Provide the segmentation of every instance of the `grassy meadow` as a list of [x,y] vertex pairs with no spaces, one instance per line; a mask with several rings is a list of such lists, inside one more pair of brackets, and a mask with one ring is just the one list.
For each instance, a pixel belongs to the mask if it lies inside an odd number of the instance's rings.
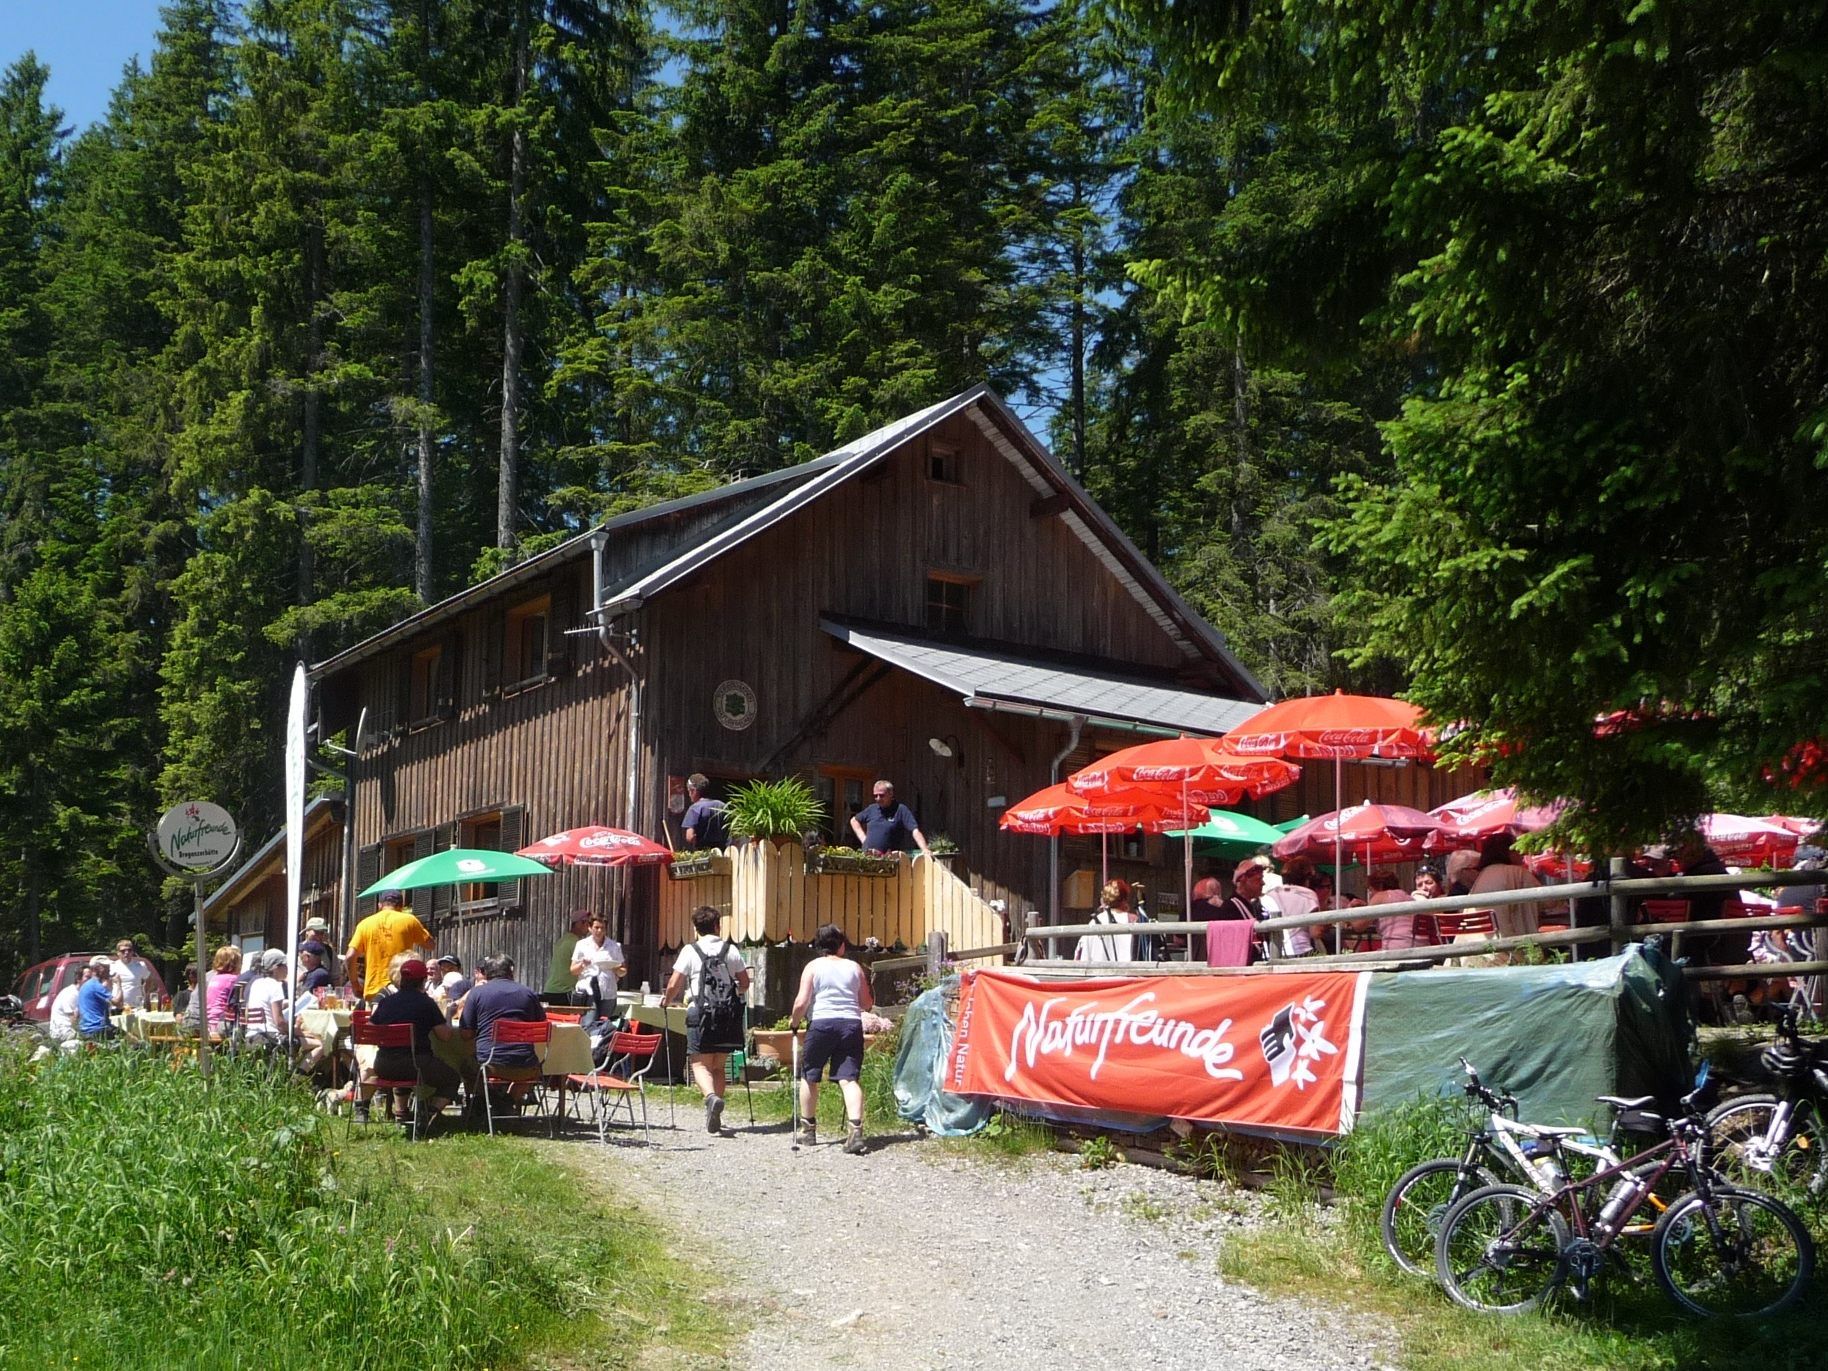
[[690,1264],[676,1259],[646,1222],[598,1197],[536,1141],[449,1134],[415,1146],[386,1124],[353,1131],[314,1111],[308,1091],[264,1066],[221,1061],[206,1087],[193,1067],[174,1069],[163,1055],[113,1049],[30,1065],[11,1043],[0,1046],[0,1367],[217,1368],[449,1368],[634,1364],[663,1343],[670,1353],[713,1355],[732,1330],[702,1302]]

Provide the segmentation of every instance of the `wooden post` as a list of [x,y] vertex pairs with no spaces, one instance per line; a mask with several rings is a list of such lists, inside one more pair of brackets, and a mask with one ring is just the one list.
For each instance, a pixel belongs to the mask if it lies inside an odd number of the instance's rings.
[[[1630,942],[1631,930],[1627,895],[1612,893],[1609,900],[1609,927],[1612,955],[1622,954]],[[1626,861],[1621,857],[1612,857],[1609,862],[1608,878],[1610,882],[1623,879],[1627,875]]]
[[927,969],[929,977],[937,980],[941,975],[946,956],[948,944],[948,937],[944,929],[935,929],[929,930],[927,942]]

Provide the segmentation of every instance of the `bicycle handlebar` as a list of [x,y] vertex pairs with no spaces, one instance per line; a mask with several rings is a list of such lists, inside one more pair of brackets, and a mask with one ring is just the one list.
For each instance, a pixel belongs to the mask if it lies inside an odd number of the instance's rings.
[[1494,1112],[1508,1114],[1515,1119],[1518,1115],[1519,1104],[1515,1097],[1504,1091],[1491,1089],[1483,1084],[1476,1069],[1463,1055],[1459,1060],[1468,1081],[1462,1088],[1467,1095],[1478,1099]]

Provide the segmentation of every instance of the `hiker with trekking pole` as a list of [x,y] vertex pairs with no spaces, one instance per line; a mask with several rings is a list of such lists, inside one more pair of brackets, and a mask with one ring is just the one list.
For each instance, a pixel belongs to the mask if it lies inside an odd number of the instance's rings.
[[850,946],[842,929],[829,923],[818,930],[813,943],[820,955],[806,966],[789,1019],[790,1032],[803,1019],[808,1025],[803,1051],[795,1039],[795,1056],[797,1104],[795,1144],[808,1146],[815,1142],[819,1083],[828,1068],[839,1085],[847,1120],[847,1134],[843,1150],[848,1154],[864,1153],[864,1101],[860,1078],[865,1045],[862,1015],[875,1007],[868,976],[863,967],[847,956]]
[[733,941],[716,936],[723,915],[713,906],[699,906],[691,916],[697,939],[680,950],[662,998],[662,1008],[684,1000],[686,1010],[688,1063],[696,1084],[704,1095],[707,1133],[719,1135],[724,1110],[728,1054],[744,1047],[745,999],[752,976]]

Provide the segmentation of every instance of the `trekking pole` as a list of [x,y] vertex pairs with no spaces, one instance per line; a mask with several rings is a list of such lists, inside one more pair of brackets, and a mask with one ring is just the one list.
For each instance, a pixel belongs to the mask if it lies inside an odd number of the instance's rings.
[[799,1062],[799,1036],[790,1029],[791,1061],[790,1093],[792,1101],[792,1114],[791,1151],[797,1154],[800,1150],[800,1101],[798,1060]]
[[660,1030],[665,1044],[667,1064],[669,1117],[669,1128],[677,1130],[675,1110],[678,1081],[675,1075],[672,1057],[669,1008],[663,996]]
[[742,1083],[745,1087],[745,1093],[751,1129],[755,1126],[752,1089],[749,1078],[749,1062],[752,1056],[752,1044],[750,1038],[749,1015],[749,1006],[745,1001],[744,1015],[743,1048],[737,1055]]

